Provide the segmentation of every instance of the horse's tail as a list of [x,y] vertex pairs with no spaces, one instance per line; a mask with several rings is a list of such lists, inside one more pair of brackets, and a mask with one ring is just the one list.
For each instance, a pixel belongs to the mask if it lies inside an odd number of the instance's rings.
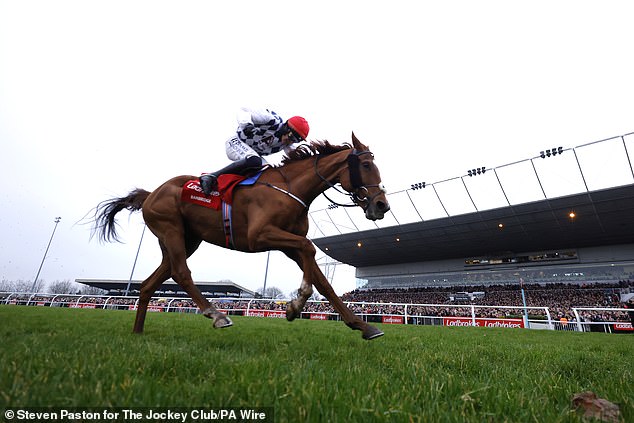
[[131,213],[141,209],[144,202],[150,194],[148,191],[137,188],[124,197],[115,198],[101,202],[95,209],[94,224],[92,231],[93,236],[96,232],[99,237],[100,241],[105,242],[119,241],[117,230],[117,224],[114,216],[123,209],[128,209]]

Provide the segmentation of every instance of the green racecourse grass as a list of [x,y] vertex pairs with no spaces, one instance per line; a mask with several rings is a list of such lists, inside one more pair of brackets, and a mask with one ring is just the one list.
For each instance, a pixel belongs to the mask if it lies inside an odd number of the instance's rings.
[[620,406],[623,421],[634,421],[633,336],[512,329],[380,325],[386,336],[365,342],[358,331],[351,331],[341,322],[299,320],[291,323],[280,319],[236,317],[232,328],[212,330],[211,321],[199,315],[168,313],[148,313],[145,335],[132,335],[133,312],[15,306],[0,306],[0,407],[201,407],[207,409],[229,407],[272,407],[277,422],[466,422],[565,422],[582,421],[571,409],[571,396],[587,389]]

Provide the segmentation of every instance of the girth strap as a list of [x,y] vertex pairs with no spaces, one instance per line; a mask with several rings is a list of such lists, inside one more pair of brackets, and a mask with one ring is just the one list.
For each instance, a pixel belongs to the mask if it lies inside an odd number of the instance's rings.
[[226,248],[231,249],[236,249],[233,241],[232,232],[232,220],[231,216],[232,206],[224,201],[222,203],[222,214],[224,225],[224,230],[226,242]]

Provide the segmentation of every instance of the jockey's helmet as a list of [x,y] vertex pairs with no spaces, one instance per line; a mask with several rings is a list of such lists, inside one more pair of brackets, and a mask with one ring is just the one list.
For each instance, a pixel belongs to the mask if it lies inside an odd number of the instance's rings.
[[307,121],[303,117],[299,116],[294,116],[289,118],[286,124],[300,139],[305,140],[308,135],[309,131],[309,125]]

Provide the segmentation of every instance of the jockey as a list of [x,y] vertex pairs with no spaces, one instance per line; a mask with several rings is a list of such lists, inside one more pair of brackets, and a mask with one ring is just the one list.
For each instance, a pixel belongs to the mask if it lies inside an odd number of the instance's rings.
[[246,171],[261,168],[266,162],[261,156],[273,154],[282,150],[287,154],[292,151],[296,144],[305,140],[309,131],[309,124],[303,117],[295,116],[284,122],[282,118],[274,112],[267,109],[254,109],[242,108],[238,115],[238,126],[236,135],[228,139],[225,144],[227,157],[234,162],[218,171],[200,176],[200,184],[205,194],[210,195],[212,191],[217,189],[217,178],[222,174],[230,173],[235,174],[241,174]]

